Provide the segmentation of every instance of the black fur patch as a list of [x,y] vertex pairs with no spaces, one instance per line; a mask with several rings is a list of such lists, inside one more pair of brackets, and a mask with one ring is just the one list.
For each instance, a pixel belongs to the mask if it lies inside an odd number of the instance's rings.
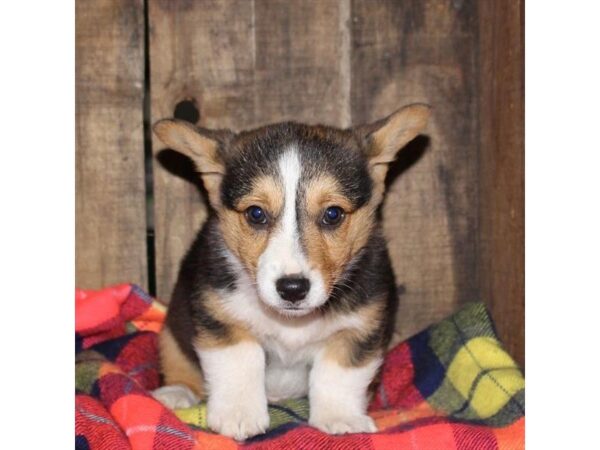
[[221,197],[224,205],[233,209],[238,199],[251,192],[253,179],[266,175],[278,176],[278,162],[281,155],[293,145],[297,148],[302,168],[300,186],[306,185],[311,178],[326,173],[331,175],[339,182],[343,193],[357,209],[362,206],[371,198],[372,182],[368,172],[367,162],[352,132],[329,127],[303,125],[292,122],[286,122],[242,133],[231,143],[231,149],[227,152],[226,173],[221,186]]
[[365,304],[372,298],[384,296],[389,293],[391,288],[395,289],[394,275],[392,270],[388,252],[380,227],[374,230],[367,243],[356,255],[340,278],[334,285],[331,297],[323,307],[338,312],[350,312]]
[[202,295],[209,289],[220,289],[235,290],[236,273],[222,252],[225,244],[219,230],[216,216],[212,213],[186,255],[182,261],[178,277],[169,307],[166,322],[175,339],[186,356],[192,360],[197,362],[197,357],[192,345],[192,340],[196,335],[199,328],[219,338],[226,338],[229,332],[228,326],[214,318],[205,307]]
[[380,228],[377,228],[364,248],[360,250],[340,279],[334,286],[331,296],[322,308],[325,312],[349,313],[373,301],[384,302],[385,306],[383,315],[378,327],[366,337],[354,343],[350,357],[352,364],[359,365],[365,362],[376,352],[387,347],[393,334],[395,317],[398,306],[398,299],[394,277],[385,241]]
[[378,326],[374,331],[364,338],[354,343],[353,349],[350,358],[353,365],[360,365],[367,361],[376,353],[386,349],[391,340],[393,333],[396,314],[398,306],[398,299],[396,289],[393,283],[389,287],[387,297],[383,300],[379,301],[386,301],[383,317]]

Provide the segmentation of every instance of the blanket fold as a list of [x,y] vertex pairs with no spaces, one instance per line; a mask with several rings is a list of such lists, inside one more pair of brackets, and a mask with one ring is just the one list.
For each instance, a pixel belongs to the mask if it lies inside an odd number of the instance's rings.
[[307,425],[309,406],[306,399],[292,400],[268,406],[272,423],[267,433],[241,443],[207,430],[205,403],[186,409],[170,411],[148,393],[160,385],[157,349],[157,336],[165,316],[166,308],[135,285],[124,284],[96,291],[76,290],[76,400],[75,404],[76,432],[75,445],[77,449],[260,449],[416,449],[420,450],[485,449],[514,450],[524,448],[524,379],[517,365],[501,346],[484,305],[480,303],[469,304],[447,319],[434,325],[395,347],[388,353],[383,366],[380,385],[369,407],[369,413],[377,423],[378,433],[330,436]]

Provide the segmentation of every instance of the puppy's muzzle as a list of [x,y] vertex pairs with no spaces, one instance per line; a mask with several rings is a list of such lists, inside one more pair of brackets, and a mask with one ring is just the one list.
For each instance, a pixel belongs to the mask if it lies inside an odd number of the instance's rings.
[[282,299],[294,303],[303,300],[310,290],[310,281],[302,276],[298,275],[293,275],[280,278],[276,281],[276,290]]

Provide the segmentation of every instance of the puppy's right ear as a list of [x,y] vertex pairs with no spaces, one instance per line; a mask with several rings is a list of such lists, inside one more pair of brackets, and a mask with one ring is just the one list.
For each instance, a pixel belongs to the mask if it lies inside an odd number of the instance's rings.
[[208,192],[211,204],[216,208],[220,205],[220,186],[225,170],[225,162],[221,153],[222,147],[234,134],[228,130],[211,130],[201,129],[185,121],[174,119],[164,119],[154,124],[153,130],[159,139],[170,148],[186,155],[193,161],[201,177]]

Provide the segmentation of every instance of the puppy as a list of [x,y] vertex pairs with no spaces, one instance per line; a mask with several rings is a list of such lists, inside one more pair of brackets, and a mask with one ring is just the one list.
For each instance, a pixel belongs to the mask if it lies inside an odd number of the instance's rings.
[[393,330],[397,300],[394,278],[377,210],[383,199],[385,175],[397,152],[423,130],[429,116],[429,106],[414,103],[375,123],[347,129],[305,125],[291,122],[276,124],[236,134],[228,130],[208,130],[177,120],[160,120],[153,129],[164,144],[192,158],[206,188],[212,210],[182,264],[160,340],[160,359],[166,386],[155,391],[155,397],[171,408],[186,407],[207,396],[207,425],[216,432],[241,440],[264,432],[270,423],[266,402],[308,396],[310,405],[309,424],[331,434],[376,431],[373,420],[366,414],[369,388],[376,376]]

